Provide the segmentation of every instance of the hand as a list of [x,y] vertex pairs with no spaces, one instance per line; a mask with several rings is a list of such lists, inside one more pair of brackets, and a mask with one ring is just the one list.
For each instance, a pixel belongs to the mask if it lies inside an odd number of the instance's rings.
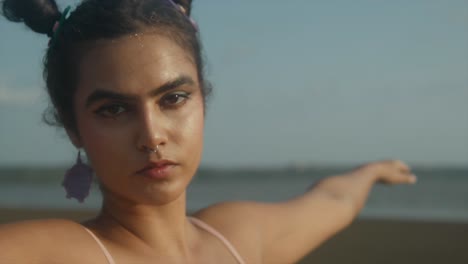
[[382,160],[384,161],[379,161],[368,163],[358,167],[351,172],[351,174],[356,175],[368,175],[374,178],[378,182],[388,184],[412,184],[416,183],[417,179],[415,175],[411,173],[409,166],[403,162],[399,160]]

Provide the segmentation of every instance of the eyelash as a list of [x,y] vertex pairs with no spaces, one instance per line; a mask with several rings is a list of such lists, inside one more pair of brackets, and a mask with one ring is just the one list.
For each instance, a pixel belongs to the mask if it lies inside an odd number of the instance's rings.
[[162,107],[175,108],[176,108],[183,105],[189,98],[190,100],[191,93],[185,92],[174,92],[176,93],[171,93],[166,95],[161,98],[161,101],[167,100],[169,97],[173,96],[177,96],[177,99],[184,99],[181,101],[178,100],[178,102],[173,104],[169,104]]
[[[103,117],[108,118],[115,118],[121,114],[122,113],[129,110],[130,106],[129,106],[124,103],[110,103],[112,104],[107,104],[100,107],[96,110],[93,112],[96,114]],[[122,110],[117,113],[111,113],[110,110],[114,110],[117,108],[121,108],[119,109]]]
[[[132,110],[131,106],[125,103],[121,102],[115,102],[117,103],[112,103],[104,105],[95,110],[94,113],[103,117],[110,118],[116,118],[123,113]],[[175,92],[166,95],[161,98],[160,102],[167,100],[171,97],[177,97],[177,102],[172,104],[170,103],[163,103],[162,108],[175,109],[185,104],[186,101],[191,98],[191,93],[185,92]],[[116,108],[121,108],[115,113],[110,113],[110,110],[116,110]]]

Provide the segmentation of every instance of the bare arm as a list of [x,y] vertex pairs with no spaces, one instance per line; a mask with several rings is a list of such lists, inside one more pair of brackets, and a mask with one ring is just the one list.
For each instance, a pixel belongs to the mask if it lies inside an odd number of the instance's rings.
[[403,163],[399,161],[383,161],[385,162],[367,164],[356,169],[351,172],[341,175],[328,177],[320,181],[311,188],[304,196],[311,196],[320,199],[328,199],[345,204],[350,207],[351,218],[354,218],[361,211],[374,184],[378,182],[390,184],[415,183],[416,179],[410,172],[409,168]]
[[[238,245],[241,249],[245,248],[245,255],[254,256],[250,262],[274,264],[294,263],[351,223],[364,206],[372,186],[377,182],[396,184],[412,183],[416,180],[410,173],[409,167],[400,161],[382,161],[367,164],[347,173],[322,179],[305,193],[285,202],[275,203],[242,202],[221,204],[200,212],[200,217],[204,218],[228,234],[233,234],[231,238],[236,238]],[[230,227],[234,227],[235,232],[230,232]]]
[[265,212],[263,235],[264,244],[263,253],[264,263],[292,263],[297,261],[309,252],[316,248],[326,240],[349,225],[363,208],[372,187],[376,182],[391,184],[414,183],[416,179],[410,172],[409,167],[401,161],[382,161],[364,165],[346,174],[324,178],[316,184],[304,194],[293,199],[280,204],[267,206],[261,211]]

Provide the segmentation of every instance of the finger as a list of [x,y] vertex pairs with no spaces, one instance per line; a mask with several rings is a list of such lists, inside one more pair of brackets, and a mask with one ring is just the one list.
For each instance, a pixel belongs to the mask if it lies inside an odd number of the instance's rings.
[[417,178],[414,174],[410,173],[402,173],[404,174],[400,174],[395,177],[396,183],[402,183],[413,184],[417,182]]
[[415,184],[417,182],[417,178],[416,175],[412,174],[411,173],[408,177],[408,183],[413,184]]
[[406,174],[410,174],[411,170],[409,166],[404,162],[400,160],[391,160],[390,162],[396,167],[399,172]]

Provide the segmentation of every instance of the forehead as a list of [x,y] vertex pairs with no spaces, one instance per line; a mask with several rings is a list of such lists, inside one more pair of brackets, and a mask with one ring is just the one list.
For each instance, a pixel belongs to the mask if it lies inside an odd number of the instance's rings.
[[152,88],[182,75],[190,76],[198,83],[196,66],[191,57],[187,52],[174,42],[163,36],[152,34],[136,34],[112,40],[102,40],[95,43],[92,48],[88,49],[82,57],[78,66],[78,93],[85,92],[85,93],[97,88],[102,88],[118,90],[124,90],[132,88]]

